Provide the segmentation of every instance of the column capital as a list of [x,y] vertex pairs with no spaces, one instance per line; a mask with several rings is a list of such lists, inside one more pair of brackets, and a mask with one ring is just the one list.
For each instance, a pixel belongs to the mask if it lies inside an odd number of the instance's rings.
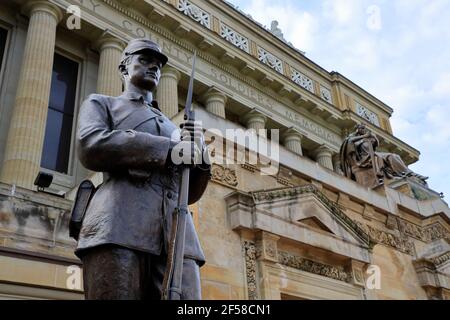
[[264,123],[267,121],[267,117],[265,115],[254,109],[244,115],[243,119],[247,124],[253,122],[257,122]]
[[219,102],[223,104],[226,104],[228,98],[225,93],[222,92],[215,87],[212,87],[206,91],[203,95],[202,99],[207,103],[212,102],[210,101]]
[[100,51],[102,51],[107,48],[113,48],[122,51],[125,49],[126,45],[125,41],[122,40],[112,34],[108,32],[104,32],[97,40],[94,45],[94,47]]
[[326,156],[331,158],[333,156],[334,152],[329,147],[325,145],[322,145],[318,147],[315,152],[317,158],[318,157]]
[[171,66],[167,65],[163,67],[163,68],[161,71],[161,77],[168,77],[174,79],[178,83],[181,78],[181,73],[175,68]]
[[281,138],[285,141],[299,141],[301,142],[304,136],[300,132],[295,129],[291,127],[282,131],[281,136]]
[[27,3],[22,7],[22,11],[31,18],[32,15],[37,12],[45,12],[51,14],[56,20],[58,24],[62,19],[64,15],[63,11],[60,8],[54,4],[47,1],[32,1]]

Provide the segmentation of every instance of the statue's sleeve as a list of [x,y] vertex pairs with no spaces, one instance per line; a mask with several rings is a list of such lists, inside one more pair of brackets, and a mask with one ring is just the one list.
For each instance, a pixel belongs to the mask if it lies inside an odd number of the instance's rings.
[[96,95],[90,95],[82,105],[79,113],[79,117],[76,140],[77,150],[80,161],[86,168],[94,171],[109,172],[127,169],[136,169],[145,170],[164,166],[169,151],[170,143],[170,139],[166,137],[157,136],[147,133],[130,130],[113,130],[111,127],[111,117],[108,106],[110,102],[106,96]]

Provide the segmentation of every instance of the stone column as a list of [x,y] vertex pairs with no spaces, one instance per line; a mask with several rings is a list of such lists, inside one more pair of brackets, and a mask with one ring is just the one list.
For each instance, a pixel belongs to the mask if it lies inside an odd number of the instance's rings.
[[178,83],[181,77],[180,72],[176,69],[168,65],[163,68],[159,85],[157,89],[157,99],[160,108],[163,113],[169,118],[171,118],[178,114]]
[[321,145],[316,151],[316,160],[319,164],[328,169],[333,170],[333,164],[332,157],[333,153],[329,148],[324,145]]
[[[259,130],[267,128],[266,127],[266,125],[267,117],[257,111],[253,110],[245,115],[244,120],[246,123],[246,127],[249,129],[255,129],[257,134],[261,134]],[[263,132],[262,136],[266,137],[267,135],[265,130],[261,131],[262,134]]]
[[36,1],[28,3],[25,8],[30,17],[26,41],[13,112],[9,129],[1,178],[3,182],[30,189],[34,188],[33,183],[39,171],[47,117],[53,66],[56,30],[58,22],[62,19],[63,14],[58,7],[46,1]]
[[119,96],[122,92],[122,83],[120,73],[118,68],[123,50],[125,47],[125,43],[119,39],[109,35],[105,35],[98,41],[97,45],[99,48],[100,55],[97,85],[97,93],[112,96]]
[[302,140],[303,136],[300,133],[293,129],[288,129],[283,135],[283,143],[286,148],[291,151],[299,155],[303,155],[302,144]]
[[209,90],[208,90],[204,97],[205,101],[206,110],[211,113],[216,115],[222,118],[225,118],[225,108],[227,100],[227,96],[223,93],[213,88]]

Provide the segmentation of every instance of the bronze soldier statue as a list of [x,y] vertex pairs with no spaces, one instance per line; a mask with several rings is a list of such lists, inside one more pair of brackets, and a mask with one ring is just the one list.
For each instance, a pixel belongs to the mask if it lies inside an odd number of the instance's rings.
[[[210,177],[210,164],[202,158],[206,147],[203,141],[201,146],[190,140],[180,139],[179,129],[159,110],[157,102],[153,99],[152,92],[158,85],[162,67],[169,61],[156,43],[145,39],[135,39],[130,41],[123,53],[119,68],[126,88],[121,96],[113,97],[96,94],[90,95],[81,107],[77,133],[77,149],[80,161],[88,169],[103,173],[104,181],[91,196],[85,211],[75,253],[83,262],[83,271],[85,295],[87,299],[161,299],[162,284],[167,262],[168,243],[172,226],[172,215],[176,207],[180,183],[180,167],[172,161],[172,151],[194,150],[189,160],[190,164],[189,204],[195,203],[203,195]],[[199,268],[206,261],[195,230],[191,215],[187,214],[186,224],[181,299],[201,299]],[[187,124],[186,129],[197,135],[202,131]],[[201,161],[196,166],[193,162],[200,157]]]

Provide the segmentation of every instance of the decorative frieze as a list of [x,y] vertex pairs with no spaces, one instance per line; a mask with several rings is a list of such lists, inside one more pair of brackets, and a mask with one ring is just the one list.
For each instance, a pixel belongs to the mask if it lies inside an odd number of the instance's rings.
[[291,80],[298,84],[300,86],[313,93],[314,93],[314,85],[313,80],[312,80],[308,77],[302,73],[293,68],[291,68]]
[[230,42],[237,47],[242,50],[248,53],[250,52],[249,44],[249,40],[245,37],[228,26],[222,23],[220,25],[220,33],[221,37]]
[[187,0],[179,0],[178,3],[178,10],[200,24],[210,29],[211,27],[211,19],[210,14],[200,8],[189,1]]
[[236,187],[238,184],[237,178],[235,170],[228,168],[215,164],[214,163],[211,170],[212,176],[212,180],[232,187]]
[[317,262],[300,257],[287,252],[279,251],[278,254],[278,260],[280,264],[300,270],[312,273],[330,278],[337,280],[346,282],[350,282],[351,278],[351,274],[345,271],[343,267],[329,265]]
[[254,243],[249,241],[244,241],[243,244],[244,255],[245,257],[246,275],[248,295],[248,300],[258,300],[257,283],[257,272],[256,251],[256,247]]
[[430,242],[442,238],[449,237],[449,233],[443,225],[439,223],[437,223],[424,227],[422,227],[404,220],[398,218],[398,224],[400,232],[405,235],[415,238],[424,242]]
[[259,168],[257,166],[247,163],[243,163],[245,164],[241,164],[241,167],[246,170],[251,172],[252,173],[257,172],[255,171],[259,171]]
[[392,247],[400,251],[413,256],[415,255],[414,243],[395,235],[375,228],[369,225],[360,222],[356,222],[362,230],[363,229],[368,234],[373,242],[381,244]]
[[379,119],[377,115],[373,112],[368,109],[364,106],[363,107],[360,103],[356,103],[356,112],[357,114],[371,123],[379,127],[380,127]]
[[430,259],[436,266],[439,266],[443,264],[449,260],[450,260],[450,252],[446,252],[446,253],[437,257]]
[[324,100],[330,103],[330,104],[334,103],[332,101],[332,97],[331,90],[321,85],[320,86],[320,97]]
[[280,73],[283,73],[283,62],[278,58],[264,49],[258,46],[257,50],[258,52],[258,57],[259,61],[267,65],[273,69]]

